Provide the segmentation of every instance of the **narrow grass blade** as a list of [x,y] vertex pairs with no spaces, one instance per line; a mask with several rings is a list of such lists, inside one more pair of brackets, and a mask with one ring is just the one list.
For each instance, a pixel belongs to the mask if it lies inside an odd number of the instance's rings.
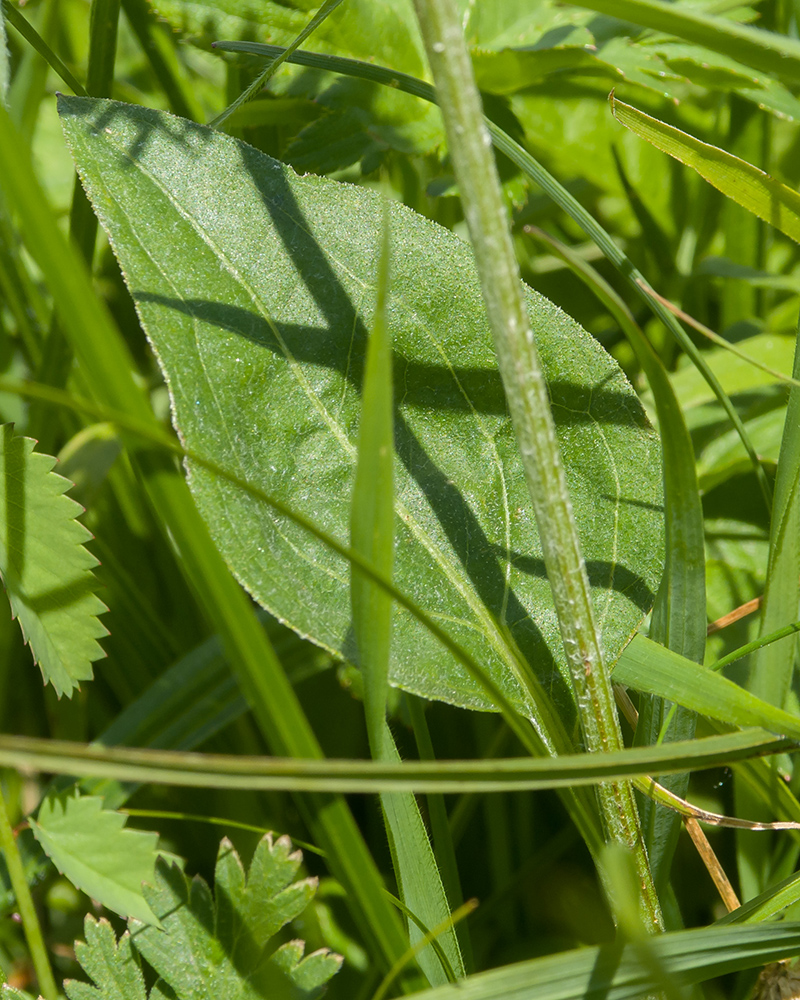
[[[494,145],[529,177],[588,235],[654,314],[665,325],[706,381],[736,430],[748,455],[767,506],[771,508],[771,488],[741,417],[700,351],[667,308],[649,294],[647,283],[641,273],[620,249],[609,234],[547,170],[495,123],[487,119],[486,124]],[[438,103],[433,86],[407,74],[353,59],[295,51],[288,61],[368,80],[398,89],[432,103]],[[279,47],[247,42],[217,42],[216,47],[222,50],[278,55],[285,50]]]
[[[775,495],[771,522],[768,568],[762,605],[760,631],[762,640],[781,629],[789,628],[798,616],[798,580],[800,576],[800,389],[793,385],[789,396],[775,482]],[[763,645],[754,658],[751,668],[749,688],[758,696],[779,706],[785,704],[794,669],[798,648],[796,638],[787,638]],[[796,347],[793,375],[800,378],[800,332]]]
[[690,135],[616,99],[612,90],[610,99],[612,113],[618,122],[660,150],[692,168],[727,197],[789,236],[796,242],[800,242],[800,194],[743,160],[719,148],[703,142]]
[[291,55],[324,21],[344,0],[326,0],[305,27],[288,47],[275,57],[238,98],[231,103],[225,110],[209,122],[210,127],[219,127],[241,106],[255,97],[277,70]]
[[800,900],[800,873],[795,873],[726,915],[716,922],[716,925],[751,923],[761,923],[774,917]]
[[774,75],[789,83],[800,83],[800,42],[794,38],[737,23],[731,20],[659,0],[581,0],[580,6],[609,16],[697,43],[747,65]]
[[640,691],[672,700],[710,718],[738,726],[761,726],[792,739],[800,739],[800,720],[793,715],[764,701],[721,675],[662,647],[641,635],[637,635],[619,658],[613,672],[613,680]]
[[[368,342],[363,386],[358,447],[358,461],[351,507],[350,529],[351,547],[388,580],[392,580],[394,559],[394,481],[392,350],[386,315],[390,278],[389,217],[384,209],[381,249],[377,279],[377,300]],[[351,570],[351,598],[354,627],[363,679],[368,736],[373,757],[380,760],[383,752],[390,655],[392,599],[354,566]]]
[[15,28],[18,32],[47,63],[59,77],[72,91],[76,96],[88,96],[84,87],[80,84],[62,61],[27,20],[22,15],[10,0],[2,0],[2,15],[8,24]]
[[[442,883],[450,906],[454,910],[460,908],[464,901],[460,880],[453,835],[444,798],[440,793],[430,792],[426,795],[427,809],[435,856]],[[422,700],[414,695],[406,695],[406,702],[411,720],[418,752],[421,760],[432,761],[436,760]],[[469,972],[474,971],[473,952],[468,924],[460,921],[456,926],[456,933],[461,949],[465,970]]]
[[[381,250],[377,278],[377,300],[368,342],[362,395],[357,468],[351,508],[351,546],[385,578],[392,579],[395,541],[392,350],[386,315],[390,286],[390,226],[388,213],[384,207]],[[400,759],[386,720],[392,609],[392,597],[352,566],[351,571],[351,597],[354,628],[364,686],[368,738],[373,759],[383,761]],[[383,794],[380,799],[397,883],[402,901],[426,927],[437,926],[451,917],[429,839],[413,794]],[[418,961],[431,986],[443,983],[449,979],[435,952],[426,946],[418,953]],[[452,927],[443,933],[441,942],[451,965],[463,976],[463,966]],[[415,923],[408,928],[412,948],[423,936]]]
[[[184,481],[170,460],[158,453],[144,452],[133,437],[126,436],[152,501],[181,556],[183,570],[201,595],[203,606],[222,639],[231,663],[267,740],[278,751],[301,756],[322,756],[320,747],[246,595],[234,580],[212,542]],[[163,441],[164,435],[131,373],[133,366],[123,341],[92,287],[84,265],[59,230],[38,185],[29,158],[20,152],[20,143],[7,113],[0,107],[0,183],[21,216],[28,247],[49,283],[71,344],[95,392],[104,404],[122,410],[131,420]],[[322,794],[308,808],[308,821],[328,855],[332,869],[346,888],[379,959],[389,967],[405,951],[405,936],[395,913],[385,899],[380,875],[343,798]]]
[[108,747],[37,738],[0,735],[0,764],[22,770],[192,787],[207,787],[247,790],[290,790],[313,792],[322,789],[365,794],[383,791],[488,792],[536,790],[595,784],[618,778],[629,778],[707,768],[794,749],[796,741],[758,728],[695,740],[648,747],[626,749],[604,754],[573,754],[552,758],[520,758],[462,761],[387,762],[307,758],[249,757],[136,748]]
[[[455,984],[414,994],[414,1000],[532,1000],[584,1000],[598,995],[605,1000],[636,1000],[659,988],[659,973],[643,964],[638,948],[632,944],[617,943],[600,947],[583,948],[547,957],[509,965],[472,976]],[[786,923],[755,926],[715,927],[670,933],[654,937],[649,944],[665,972],[677,983],[688,985],[705,981],[727,973],[754,967],[795,955],[800,951],[800,923]]]

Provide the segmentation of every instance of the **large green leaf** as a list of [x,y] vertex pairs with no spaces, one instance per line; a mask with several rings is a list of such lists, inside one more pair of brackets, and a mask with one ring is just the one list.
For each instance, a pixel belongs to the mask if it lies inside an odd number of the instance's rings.
[[105,655],[97,640],[108,632],[96,617],[108,609],[93,592],[96,584],[91,570],[98,562],[83,545],[91,535],[75,518],[83,509],[65,494],[70,481],[52,472],[56,459],[33,451],[34,440],[13,435],[13,425],[3,425],[0,436],[0,505],[4,513],[0,520],[0,574],[9,597],[13,616],[17,618],[46,683],[51,682],[58,695],[70,695],[82,680],[92,679],[92,662]]
[[[140,314],[170,384],[176,425],[187,445],[305,513],[339,538],[347,537],[365,338],[374,307],[376,262],[380,244],[380,200],[369,191],[313,177],[298,178],[291,170],[233,139],[166,114],[107,101],[61,98],[63,125],[89,194],[112,241]],[[492,672],[512,699],[532,710],[517,678],[524,658],[563,707],[571,704],[567,668],[485,319],[471,252],[458,238],[398,205],[392,205],[393,281],[389,315],[394,340],[396,396],[396,582]],[[662,526],[659,445],[631,388],[610,357],[568,317],[542,297],[528,291],[528,305],[540,347],[608,660],[613,661],[651,603],[660,570]],[[260,602],[315,643],[354,658],[346,566],[338,557],[225,481],[190,465],[191,489],[221,549],[242,582]],[[470,707],[491,708],[479,687],[405,611],[395,608],[391,681],[423,695]]]

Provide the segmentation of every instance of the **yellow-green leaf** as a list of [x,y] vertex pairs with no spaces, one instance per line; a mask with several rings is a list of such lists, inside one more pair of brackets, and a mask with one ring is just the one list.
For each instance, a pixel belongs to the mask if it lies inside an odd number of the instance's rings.
[[635,108],[616,99],[612,91],[611,108],[617,121],[657,148],[697,171],[702,177],[729,198],[800,243],[800,195],[755,166],[717,147],[706,143]]

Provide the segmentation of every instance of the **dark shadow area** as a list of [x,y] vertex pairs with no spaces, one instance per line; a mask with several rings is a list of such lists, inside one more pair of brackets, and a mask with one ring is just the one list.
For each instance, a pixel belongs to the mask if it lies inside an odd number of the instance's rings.
[[[326,367],[341,373],[360,393],[368,332],[327,261],[317,248],[319,259],[313,263],[313,273],[301,275],[313,295],[315,283],[325,292],[330,292],[334,281],[344,300],[335,291],[329,302],[331,324],[328,328],[301,326],[269,320],[245,308],[199,299],[182,299],[133,290],[134,302],[160,305],[248,339],[282,357],[288,352],[297,361]],[[393,362],[394,382],[404,406],[439,410],[443,409],[494,415],[507,413],[504,390],[498,369],[421,364],[395,352]],[[630,423],[634,413],[627,394],[596,384],[590,387],[556,379],[547,383],[557,426],[572,426],[585,423]],[[299,260],[308,259],[308,248],[300,247],[293,261],[300,271]],[[323,307],[324,295],[314,295],[317,306]],[[637,425],[647,427],[647,421],[643,411]],[[327,272],[323,279],[318,268],[323,266]]]

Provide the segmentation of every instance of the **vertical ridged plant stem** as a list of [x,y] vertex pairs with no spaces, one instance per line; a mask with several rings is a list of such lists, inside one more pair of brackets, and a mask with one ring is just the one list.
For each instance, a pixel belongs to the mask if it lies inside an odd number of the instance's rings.
[[59,995],[49,961],[39,921],[24,871],[23,864],[10,822],[2,789],[0,789],[0,845],[6,864],[32,961],[42,996],[48,1000],[55,1000]]
[[[621,749],[622,743],[609,676],[605,668],[590,596],[588,579],[575,526],[546,386],[523,296],[523,291],[488,133],[458,15],[452,0],[414,0],[434,80],[455,173],[472,242],[503,383],[533,505],[562,638],[570,668],[586,747],[591,753]],[[625,846],[635,857],[644,917],[652,930],[662,928],[660,909],[640,833],[638,815],[629,782],[599,785],[599,797],[608,838]]]

